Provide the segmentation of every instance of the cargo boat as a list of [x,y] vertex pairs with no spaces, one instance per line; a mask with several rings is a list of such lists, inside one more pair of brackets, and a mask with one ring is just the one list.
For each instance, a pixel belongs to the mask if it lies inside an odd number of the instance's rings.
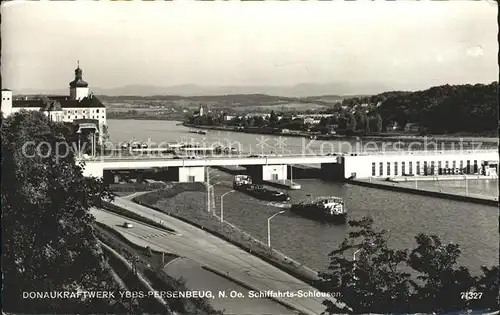
[[345,206],[344,200],[342,198],[333,196],[327,197],[318,197],[310,202],[303,202],[296,204],[292,204],[290,211],[301,216],[319,221],[339,223],[345,223],[347,220],[347,212]]
[[290,196],[284,192],[270,189],[263,187],[265,186],[253,184],[251,176],[245,175],[235,175],[233,183],[233,188],[234,190],[243,192],[253,197],[261,200],[272,201],[284,202],[290,200]]
[[202,130],[189,130],[189,133],[193,133],[205,135],[206,133],[206,131]]

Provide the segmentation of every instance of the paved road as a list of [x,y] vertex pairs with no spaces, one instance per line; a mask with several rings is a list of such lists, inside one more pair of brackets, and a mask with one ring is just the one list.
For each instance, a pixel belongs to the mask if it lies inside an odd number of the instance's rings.
[[[214,298],[208,301],[215,309],[224,310],[224,314],[297,314],[297,312],[292,311],[274,301],[263,298],[249,298],[249,290],[236,283],[207,270],[203,269],[201,265],[187,258],[178,258],[168,264],[164,269],[167,274],[176,278],[182,278],[186,280],[187,288],[213,292]],[[241,293],[245,296],[242,298],[230,298],[231,292],[236,293]],[[224,287],[226,297],[219,296],[220,289]]]
[[[115,228],[130,240],[138,244],[171,252],[190,259],[200,264],[225,273],[234,279],[262,291],[270,290],[276,292],[305,293],[314,296],[310,297],[279,297],[281,301],[304,313],[318,315],[326,309],[321,302],[326,299],[316,289],[237,247],[206,232],[181,221],[118,197],[114,203],[144,216],[163,221],[165,225],[176,230],[179,234],[172,234],[144,225],[137,224],[131,229],[121,228],[117,226],[123,223],[123,218],[110,213],[97,210],[92,211],[98,221]],[[333,302],[339,302],[333,298],[327,298]]]

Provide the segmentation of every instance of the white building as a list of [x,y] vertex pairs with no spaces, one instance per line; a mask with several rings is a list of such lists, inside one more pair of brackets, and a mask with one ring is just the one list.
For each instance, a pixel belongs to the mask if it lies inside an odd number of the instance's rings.
[[419,175],[423,176],[428,175],[455,174],[471,174],[490,175],[497,174],[498,170],[498,152],[494,150],[476,151],[445,151],[441,152],[437,151],[419,152],[396,152],[383,154],[355,155],[349,155],[342,158],[345,178],[354,177],[359,178],[382,177],[395,177],[407,175]]
[[75,70],[75,79],[69,83],[69,87],[70,91],[68,96],[57,96],[49,95],[30,97],[15,98],[10,90],[6,89],[2,89],[2,100],[1,109],[4,117],[21,110],[32,110],[43,111],[52,121],[72,123],[81,127],[79,128],[93,128],[98,130],[101,134],[107,124],[106,121],[106,107],[101,103],[99,99],[89,92],[88,83],[82,79],[82,71],[79,66]]

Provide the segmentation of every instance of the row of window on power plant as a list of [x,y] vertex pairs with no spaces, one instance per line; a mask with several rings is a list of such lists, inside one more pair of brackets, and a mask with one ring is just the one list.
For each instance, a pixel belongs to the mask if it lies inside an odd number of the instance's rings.
[[[402,176],[415,175],[431,175],[466,174],[481,174],[485,175],[486,169],[485,165],[478,166],[478,160],[474,160],[472,165],[471,160],[467,160],[464,166],[464,161],[452,161],[451,163],[448,161],[437,161],[437,163],[434,161],[429,162],[425,161],[422,163],[419,161],[415,162],[415,169],[413,168],[414,164],[411,160],[408,164],[401,162],[401,169],[399,166],[399,162],[385,162],[378,162],[378,176],[392,176],[390,175],[398,176],[400,169]],[[372,176],[377,176],[377,162],[372,162]],[[384,174],[384,169],[387,172]],[[391,174],[391,169],[394,172]]]

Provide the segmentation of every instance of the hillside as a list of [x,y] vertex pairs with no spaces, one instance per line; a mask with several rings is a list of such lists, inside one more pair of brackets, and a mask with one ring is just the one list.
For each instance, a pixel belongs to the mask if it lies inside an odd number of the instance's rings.
[[399,91],[387,92],[367,97],[345,99],[341,104],[351,107],[368,103],[370,108],[374,108],[374,112],[381,115],[385,125],[393,121],[403,126],[409,122],[422,124],[431,133],[446,133],[469,132],[473,133],[494,131],[498,130],[498,81],[487,85],[481,84],[469,85],[446,85],[434,87],[429,89],[415,92]]

